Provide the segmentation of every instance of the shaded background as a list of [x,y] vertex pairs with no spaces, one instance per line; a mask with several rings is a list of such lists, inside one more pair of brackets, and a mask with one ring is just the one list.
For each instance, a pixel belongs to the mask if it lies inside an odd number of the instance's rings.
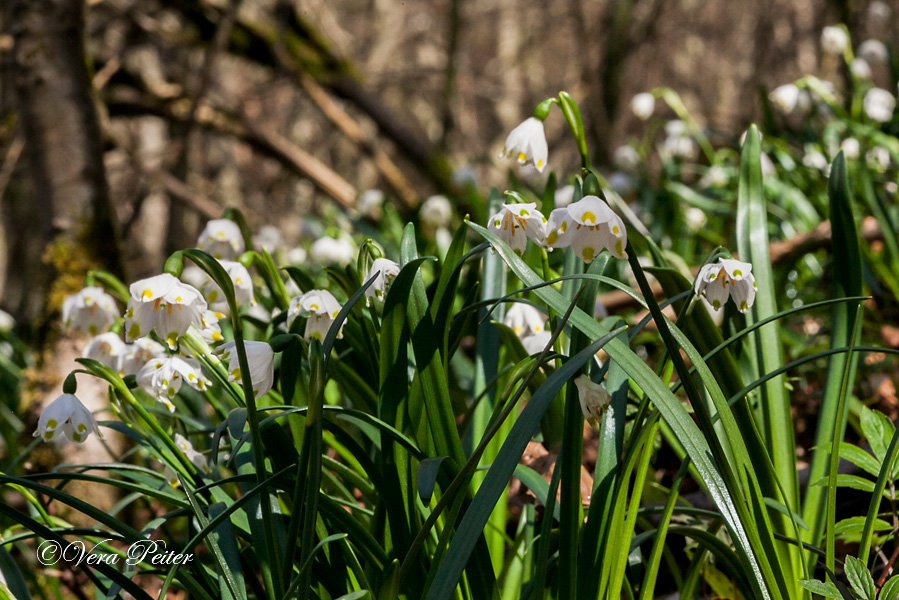
[[[759,113],[759,93],[810,72],[838,82],[841,61],[821,54],[819,40],[824,25],[846,22],[855,45],[871,36],[894,43],[897,3],[802,0],[757,2],[634,0],[536,2],[449,0],[431,2],[295,0],[214,0],[162,2],[137,0],[9,0],[0,7],[0,184],[3,224],[0,305],[19,318],[35,322],[38,330],[92,265],[107,268],[131,280],[157,272],[169,251],[193,245],[204,222],[231,206],[241,207],[253,228],[277,223],[290,246],[301,242],[304,217],[327,212],[331,205],[349,213],[362,189],[382,188],[404,217],[413,217],[420,200],[434,193],[454,194],[463,179],[472,177],[480,190],[506,182],[510,164],[495,159],[505,136],[541,100],[565,88],[582,105],[595,162],[605,164],[615,147],[647,129],[628,109],[631,96],[664,84],[675,89],[715,143],[730,144]],[[577,154],[559,118],[547,121],[551,166],[565,174],[577,167]]]

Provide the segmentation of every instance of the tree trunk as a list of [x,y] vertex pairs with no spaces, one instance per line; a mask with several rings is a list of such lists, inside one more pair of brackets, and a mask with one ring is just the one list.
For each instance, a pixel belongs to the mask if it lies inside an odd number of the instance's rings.
[[113,225],[111,205],[103,160],[102,138],[85,51],[85,6],[83,0],[12,0],[10,4],[10,27],[14,40],[12,73],[17,97],[21,128],[24,135],[31,197],[27,202],[17,202],[12,212],[26,230],[15,248],[10,270],[9,305],[19,307],[20,317],[35,318],[46,313],[48,293],[58,267],[101,267],[121,274],[120,254]]

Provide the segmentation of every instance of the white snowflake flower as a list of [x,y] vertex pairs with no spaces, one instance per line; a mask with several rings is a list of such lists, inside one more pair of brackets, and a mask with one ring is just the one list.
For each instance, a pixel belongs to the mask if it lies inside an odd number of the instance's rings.
[[[307,340],[316,339],[322,341],[327,334],[333,321],[338,315],[342,307],[333,295],[328,290],[313,290],[292,299],[288,309],[288,327],[292,324],[297,317],[302,316],[307,318],[304,336]],[[342,338],[342,327],[337,336],[338,339]]]
[[50,441],[64,434],[71,442],[84,443],[93,431],[102,440],[103,436],[94,417],[75,395],[69,394],[62,394],[47,406],[43,410],[39,418],[38,426],[33,435],[35,437],[40,437],[45,441]]
[[604,247],[617,257],[623,259],[626,255],[627,235],[623,221],[605,202],[596,196],[589,195],[563,209],[553,210],[546,226],[547,235],[546,240],[547,245],[556,248],[571,246],[576,254],[589,264]]
[[837,55],[842,54],[849,43],[849,37],[845,29],[839,26],[829,26],[822,29],[821,40],[822,50],[827,53]]
[[179,433],[176,433],[174,440],[175,444],[188,460],[204,474],[208,474],[212,472],[207,459],[203,454],[195,449],[189,440]]
[[695,297],[704,296],[715,310],[722,308],[727,299],[732,298],[740,313],[746,313],[754,303],[757,288],[752,272],[752,264],[732,259],[719,258],[718,263],[710,263],[703,266],[698,274],[694,289]]
[[239,227],[235,222],[228,219],[216,219],[208,222],[198,238],[197,248],[206,252],[218,259],[232,260],[244,252],[246,246]]
[[113,298],[100,287],[86,287],[77,293],[64,298],[62,309],[62,315],[64,326],[70,331],[83,334],[96,335],[103,331],[118,318],[120,313]]
[[107,332],[94,337],[85,347],[82,353],[82,356],[99,362],[118,372],[120,358],[126,349],[126,344],[120,339],[119,335],[111,332]]
[[[255,398],[259,398],[267,393],[273,387],[274,375],[273,363],[274,359],[274,353],[268,342],[244,341],[244,347],[246,352],[248,365],[250,372],[250,379]],[[241,371],[235,341],[230,341],[221,346],[217,352],[221,359],[228,362],[229,381],[241,383],[243,375]]]
[[488,218],[488,229],[494,233],[514,250],[518,255],[522,255],[526,247],[527,238],[531,238],[535,243],[543,245],[546,219],[536,208],[536,203],[521,203],[519,204],[504,204],[499,212]]
[[165,347],[149,338],[141,338],[128,345],[119,353],[116,369],[121,376],[136,375],[145,364],[154,359],[164,357],[165,355]]
[[199,362],[195,359],[176,356],[171,357],[154,359],[145,364],[138,373],[136,378],[139,386],[166,406],[170,412],[174,412],[175,408],[171,401],[180,389],[183,382],[187,382],[190,386],[199,391],[205,391],[213,382],[204,376]]
[[533,164],[537,171],[542,173],[547,163],[548,155],[548,147],[543,122],[535,117],[530,117],[513,129],[506,138],[500,158],[515,158],[521,165]]
[[585,418],[594,428],[602,419],[604,413],[609,406],[611,401],[611,395],[599,384],[595,383],[587,376],[582,374],[575,379],[574,382],[578,392],[578,396],[581,408]]
[[419,213],[419,218],[422,223],[435,228],[444,227],[448,226],[451,222],[453,214],[452,206],[449,200],[445,196],[439,195],[434,195],[426,199],[422,204]]
[[799,101],[800,95],[800,90],[795,84],[790,83],[779,86],[769,93],[769,99],[773,105],[783,112],[789,114],[795,109]]
[[546,317],[543,313],[533,306],[529,304],[521,302],[515,302],[508,309],[503,319],[503,324],[510,328],[522,340],[535,335],[544,332]]
[[170,274],[164,274],[138,281],[130,286],[131,297],[125,315],[125,324],[126,340],[129,342],[149,334],[154,328],[159,336],[165,340],[170,349],[176,349],[178,338],[186,332],[190,325],[200,326],[203,312],[207,309],[207,305],[201,293],[195,288],[182,282]]
[[356,251],[352,243],[342,238],[323,237],[315,241],[311,248],[311,257],[314,262],[323,265],[339,265],[344,266],[350,263],[356,258]]
[[635,95],[631,101],[631,108],[634,114],[641,120],[648,120],[652,115],[655,108],[655,98],[651,93],[643,92]]
[[377,278],[365,291],[366,305],[369,305],[371,299],[375,299],[379,301],[383,301],[390,285],[400,271],[400,266],[394,261],[384,258],[379,258],[373,261],[369,272],[366,277],[366,281],[377,274]]
[[890,121],[896,106],[896,99],[889,91],[879,88],[871,88],[865,95],[863,102],[863,108],[867,116],[873,120],[881,123]]

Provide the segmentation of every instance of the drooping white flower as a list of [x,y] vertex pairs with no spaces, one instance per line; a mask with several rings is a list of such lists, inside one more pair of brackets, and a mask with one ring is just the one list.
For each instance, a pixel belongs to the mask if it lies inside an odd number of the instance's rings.
[[290,265],[298,265],[302,264],[306,262],[307,254],[305,250],[301,247],[297,247],[288,251],[285,255],[286,263]]
[[631,101],[631,108],[634,114],[641,120],[648,120],[652,115],[655,108],[655,98],[651,93],[643,92],[635,95]]
[[611,400],[610,394],[599,384],[595,383],[587,376],[582,374],[575,379],[574,382],[578,392],[578,396],[581,408],[585,418],[591,425],[596,426],[602,419],[603,414],[610,404]]
[[718,262],[704,265],[699,272],[694,288],[694,292],[697,297],[704,296],[716,311],[720,309],[728,298],[732,298],[739,311],[746,314],[754,302],[756,291],[756,283],[751,272],[752,264],[730,259],[719,258]]
[[62,394],[51,403],[45,407],[40,416],[37,428],[32,437],[40,437],[45,441],[50,441],[64,434],[71,442],[84,443],[92,432],[102,439],[104,435],[100,432],[97,422],[91,413],[74,394]]
[[[267,393],[273,387],[274,375],[273,365],[274,359],[274,353],[268,342],[244,341],[244,347],[246,352],[248,365],[250,372],[250,379],[255,398],[259,398]],[[230,341],[221,346],[217,352],[221,359],[228,362],[229,381],[240,383],[244,380],[241,370],[235,341]]]
[[121,355],[126,351],[126,344],[120,339],[119,335],[111,332],[107,332],[94,337],[86,346],[82,352],[82,356],[99,362],[114,370],[118,371],[118,366]]
[[356,251],[352,243],[342,238],[323,237],[315,241],[311,248],[311,257],[314,262],[323,265],[338,265],[345,266],[354,260],[356,256]]
[[707,217],[704,211],[697,207],[688,207],[684,213],[684,218],[688,228],[692,231],[697,231],[705,225],[707,221]]
[[[202,314],[200,332],[204,340],[209,344],[214,344],[224,340],[219,322],[225,316],[224,313],[208,310]],[[259,304],[252,306],[251,311]],[[268,313],[264,317],[269,318]]]
[[875,146],[866,153],[866,163],[878,172],[883,172],[890,166],[891,158],[888,149],[882,146]]
[[529,304],[521,302],[515,302],[508,309],[503,319],[503,324],[510,328],[521,340],[544,331],[546,317],[543,313],[533,306]]
[[270,254],[272,254],[282,247],[283,241],[283,237],[281,231],[277,227],[270,225],[264,225],[253,238],[254,247],[261,253],[263,249]]
[[624,258],[627,241],[626,229],[622,220],[605,202],[596,196],[589,195],[563,209],[557,209],[552,212],[546,226],[546,244],[554,248],[571,246],[576,254],[589,264],[604,247],[618,258]]
[[117,319],[120,313],[113,298],[100,287],[86,287],[77,293],[64,298],[62,309],[62,315],[64,326],[70,331],[83,334],[96,335],[104,330]]
[[867,116],[871,119],[878,122],[887,122],[891,120],[896,104],[896,99],[889,91],[879,88],[871,88],[865,95],[863,102],[863,108]]
[[0,310],[0,331],[8,331],[15,327],[15,319],[8,313],[6,311]]
[[154,329],[159,336],[165,340],[170,349],[176,349],[178,338],[185,333],[191,325],[200,326],[202,314],[207,309],[207,305],[201,293],[194,287],[183,283],[171,274],[163,274],[136,282],[130,286],[131,298],[126,309],[125,320],[126,341],[132,341],[148,334]]
[[705,187],[718,187],[727,185],[729,181],[728,173],[724,168],[718,165],[712,165],[709,168],[700,180],[698,185]]
[[855,78],[862,79],[870,79],[872,76],[872,71],[868,62],[864,58],[856,57],[850,64],[850,71]]
[[860,144],[857,138],[845,138],[842,142],[840,147],[846,158],[851,160],[860,158]]
[[[289,327],[296,318],[302,316],[307,318],[306,327],[304,337],[308,340],[314,339],[323,340],[342,307],[333,295],[328,290],[312,290],[291,300],[288,310],[288,321]],[[338,339],[342,338],[342,326],[337,335]]]
[[666,137],[663,141],[659,149],[660,154],[664,160],[672,160],[677,158],[686,159],[694,159],[698,151],[696,143],[689,134],[689,130],[686,123],[680,120],[671,120],[665,126]]
[[817,169],[823,171],[827,169],[828,165],[827,158],[818,150],[813,146],[806,146],[804,155],[802,161],[803,165],[809,168]]
[[827,53],[832,54],[842,54],[849,43],[849,37],[845,29],[839,26],[827,26],[822,30],[821,39],[822,50]]
[[488,229],[499,237],[515,251],[518,255],[522,255],[526,247],[527,238],[531,238],[536,244],[542,244],[545,236],[544,228],[546,220],[542,214],[536,208],[536,203],[521,203],[517,204],[504,204],[499,212],[488,218]]
[[861,43],[858,48],[857,54],[869,63],[886,63],[889,59],[889,54],[886,45],[878,39],[869,39]]
[[[230,277],[234,288],[235,300],[238,305],[251,305],[255,304],[253,285],[251,275],[245,266],[239,262],[227,260],[218,260],[220,264]],[[229,307],[225,295],[220,287],[212,278],[207,276],[200,289],[213,310],[227,314]]]
[[769,99],[774,106],[785,113],[791,113],[796,107],[799,101],[800,91],[798,87],[792,83],[779,86],[769,93]]
[[515,158],[521,165],[533,164],[537,171],[542,173],[547,163],[548,155],[548,147],[543,122],[535,117],[530,117],[513,129],[506,138],[500,158]]
[[613,157],[613,164],[619,169],[628,173],[632,173],[636,171],[640,163],[640,156],[636,149],[629,145],[623,145],[616,148]]
[[422,204],[419,213],[419,218],[422,223],[434,227],[443,227],[447,226],[451,223],[453,212],[452,206],[450,202],[445,196],[439,195],[434,195],[426,199]]
[[141,338],[136,340],[131,344],[126,344],[124,350],[118,354],[118,362],[116,368],[120,375],[125,376],[132,375],[136,375],[145,364],[154,359],[164,357],[165,355],[165,347],[149,338]]
[[866,17],[875,24],[885,22],[889,20],[892,14],[892,9],[888,3],[882,0],[875,0],[868,5]]
[[203,374],[199,361],[195,359],[178,356],[156,358],[146,363],[138,373],[136,377],[138,385],[166,406],[170,412],[174,412],[175,408],[171,401],[180,389],[183,382],[187,382],[190,386],[199,391],[205,391],[213,382]]
[[554,196],[554,204],[555,208],[562,208],[566,207],[572,203],[575,189],[573,185],[566,185],[556,190]]
[[361,215],[374,219],[380,219],[382,212],[382,206],[384,201],[385,195],[383,191],[376,189],[371,189],[363,191],[356,203],[356,208]]
[[179,433],[176,433],[174,440],[175,444],[188,460],[203,473],[208,474],[212,471],[209,465],[207,458],[200,452],[195,449],[189,440]]
[[198,238],[197,248],[206,252],[218,259],[233,260],[245,251],[246,246],[239,227],[235,222],[228,219],[216,219],[208,222]]
[[365,290],[366,302],[368,306],[372,298],[382,301],[385,299],[388,288],[400,271],[400,266],[394,261],[384,258],[379,258],[374,260],[365,281],[376,275],[378,276],[373,283]]
[[551,338],[552,334],[548,331],[543,331],[539,333],[525,337],[521,341],[525,350],[529,355],[541,352],[545,349]]

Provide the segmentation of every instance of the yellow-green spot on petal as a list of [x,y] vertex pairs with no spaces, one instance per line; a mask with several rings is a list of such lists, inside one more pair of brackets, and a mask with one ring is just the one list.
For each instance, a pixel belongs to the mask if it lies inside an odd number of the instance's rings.
[[494,227],[498,229],[501,225],[501,221],[500,219],[496,219],[494,222]]
[[140,337],[141,333],[140,327],[138,323],[133,323],[129,329],[128,336],[132,339],[136,339]]
[[544,162],[542,159],[538,161],[536,165],[538,169],[543,167]]
[[90,325],[89,327],[89,331],[91,335],[96,335],[98,330],[96,325]]
[[82,441],[82,435],[76,432],[72,432],[72,437],[73,441],[81,443],[80,442]]
[[211,290],[208,295],[208,301],[213,302],[217,299],[218,295],[218,291],[216,290]]
[[742,277],[742,273],[741,270],[735,270],[734,272],[734,276],[737,277]]
[[217,332],[213,332],[212,337],[213,341],[220,341],[224,339],[222,334]]
[[519,161],[523,162],[526,160],[526,156],[525,153],[521,152],[519,152],[518,157],[517,157]]
[[546,243],[550,245],[554,244],[557,240],[558,236],[557,232],[553,231],[546,238]]
[[170,348],[175,348],[177,343],[178,336],[178,332],[171,332],[166,336],[166,340]]
[[145,289],[140,297],[150,299],[153,297],[153,292],[149,289]]
[[83,424],[79,424],[77,430],[82,433],[86,431],[86,426]]
[[230,377],[235,381],[240,381],[241,379],[241,372],[240,368],[237,368],[230,372]]
[[581,220],[585,223],[594,223],[596,222],[596,218],[595,214],[590,211],[585,211],[582,216]]
[[714,309],[717,310],[719,310],[721,306],[721,304],[719,300],[717,299],[715,299],[712,304]]
[[583,259],[587,262],[591,262],[595,255],[595,250],[589,247],[585,247],[582,252]]
[[748,310],[748,306],[746,301],[742,301],[741,305],[741,309],[742,311],[746,311]]
[[520,209],[520,211],[519,215],[522,216],[528,216],[529,214],[529,212],[525,209]]
[[47,424],[47,428],[48,430],[52,430],[56,428],[58,424],[57,420],[53,419],[50,419]]
[[623,257],[624,256],[623,245],[621,240],[617,240],[616,243],[615,248],[617,253],[619,257]]
[[620,230],[618,226],[613,226],[612,231],[612,232],[614,235],[618,235]]
[[54,434],[53,433],[52,431],[48,431],[44,433],[44,439],[48,441],[52,439]]
[[563,221],[560,227],[560,231],[564,233],[566,231],[567,227],[567,222],[565,222]]

